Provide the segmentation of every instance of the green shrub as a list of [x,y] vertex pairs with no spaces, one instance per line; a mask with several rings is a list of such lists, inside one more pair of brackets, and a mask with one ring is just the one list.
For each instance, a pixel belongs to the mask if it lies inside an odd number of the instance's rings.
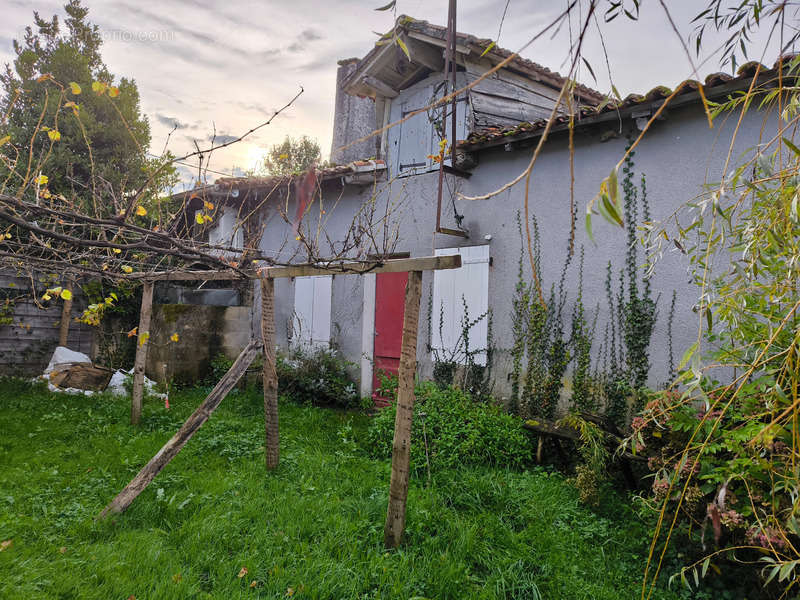
[[278,352],[276,368],[280,393],[299,403],[310,405],[344,408],[353,408],[359,406],[360,400],[355,383],[347,372],[347,368],[353,364],[343,359],[336,350],[321,349],[309,350],[302,348],[296,348],[286,352]]
[[213,386],[229,371],[232,366],[234,361],[229,358],[223,353],[219,353],[213,357],[210,364],[210,370],[207,383]]
[[[451,386],[442,389],[433,382],[422,382],[417,387],[411,450],[411,472],[417,475],[425,474],[428,462],[432,470],[465,465],[493,465],[519,469],[529,462],[531,455],[530,443],[522,428],[522,422],[489,403],[476,403],[464,392]],[[380,412],[374,419],[368,431],[367,442],[368,450],[377,457],[386,458],[391,457],[396,407],[394,404]]]

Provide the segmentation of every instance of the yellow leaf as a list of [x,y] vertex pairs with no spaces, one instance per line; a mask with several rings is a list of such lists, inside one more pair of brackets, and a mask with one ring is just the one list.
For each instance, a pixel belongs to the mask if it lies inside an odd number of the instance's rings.
[[209,211],[214,209],[214,207],[213,203],[209,202],[204,200],[203,205],[204,203],[204,208]]
[[59,131],[55,130],[50,130],[52,131],[48,131],[48,137],[53,141],[59,141],[61,137],[61,135]]
[[42,186],[47,184],[49,180],[47,176],[45,175],[39,175],[35,180],[37,184],[42,185]]
[[81,88],[79,84],[75,82],[70,82],[69,86],[71,91],[73,95],[77,95],[81,94]]
[[71,300],[72,298],[72,293],[69,289],[66,289],[62,290],[60,295],[63,300]]
[[0,146],[1,146],[9,142],[11,138],[11,136],[10,135],[6,135],[1,138],[0,139]]
[[139,337],[139,346],[144,346],[142,345],[146,344],[149,339],[149,332],[143,332]]
[[109,89],[109,97],[114,98],[118,97],[120,93],[120,89],[115,86],[111,86]]
[[127,265],[123,265],[121,268],[123,272],[130,274],[133,270],[132,267],[131,267]]
[[47,293],[45,293],[42,298],[44,300],[50,300],[51,298],[51,296]]
[[10,239],[12,236],[12,234],[10,233],[5,233],[5,237],[6,239]]
[[255,580],[253,580],[250,585],[249,587],[251,588],[255,588],[257,586],[258,582]]
[[74,111],[73,112],[76,117],[78,116],[79,106],[75,102],[69,101],[71,102],[66,102],[64,105],[65,108],[70,108]]
[[283,153],[278,156],[278,160],[287,160],[289,156],[287,153]]
[[204,222],[210,222],[213,220],[211,216],[209,215],[203,215],[202,217]]
[[200,212],[196,213],[195,219],[196,223],[200,224],[201,226],[204,222],[203,216]]
[[52,79],[52,75],[50,74],[42,74],[37,80],[39,83]]
[[237,576],[239,578],[243,578],[248,573],[248,569],[247,568],[243,566],[239,572]]
[[411,61],[410,54],[407,46],[404,42],[403,40],[398,37],[396,40],[397,43],[404,53],[409,61]]
[[295,591],[295,589],[291,587],[289,587],[286,592],[286,596],[290,597],[294,595]]
[[121,253],[121,249],[117,248],[114,248],[112,249],[115,254],[119,254]]
[[492,50],[496,44],[494,43],[496,42],[491,42],[485,49],[481,55],[480,54],[480,58],[483,58],[488,52]]
[[144,216],[148,213],[147,212],[146,208],[140,205],[136,207],[136,214],[139,216]]
[[105,92],[107,88],[107,84],[104,83],[99,81],[94,81],[92,84],[92,89],[96,94],[101,95]]
[[137,334],[138,327],[135,327],[127,333],[127,337],[135,337]]
[[177,333],[173,333],[170,338],[171,341],[174,342],[178,342],[179,340],[179,334]]

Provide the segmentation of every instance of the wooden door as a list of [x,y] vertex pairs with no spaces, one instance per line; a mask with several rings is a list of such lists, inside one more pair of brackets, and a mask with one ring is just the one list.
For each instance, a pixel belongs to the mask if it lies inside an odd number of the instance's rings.
[[378,375],[382,371],[397,376],[401,351],[405,291],[408,280],[408,272],[401,273],[382,273],[376,275],[375,318],[373,384],[373,390],[378,390],[380,382]]

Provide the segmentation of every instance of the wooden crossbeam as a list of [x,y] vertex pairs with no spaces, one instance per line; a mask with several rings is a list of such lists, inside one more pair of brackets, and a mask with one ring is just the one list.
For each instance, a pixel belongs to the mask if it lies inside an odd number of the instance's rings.
[[149,281],[198,281],[254,279],[259,277],[278,278],[285,278],[320,275],[373,274],[452,269],[461,267],[461,257],[457,255],[412,258],[390,259],[383,261],[350,262],[309,265],[296,265],[267,267],[256,272],[244,273],[232,270],[210,271],[189,271],[144,273],[138,278]]

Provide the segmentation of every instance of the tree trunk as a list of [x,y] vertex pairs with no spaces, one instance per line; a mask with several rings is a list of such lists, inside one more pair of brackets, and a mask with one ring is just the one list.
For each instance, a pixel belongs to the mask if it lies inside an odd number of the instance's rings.
[[141,417],[143,401],[144,383],[144,374],[147,357],[147,352],[149,337],[149,330],[152,311],[153,289],[153,283],[149,281],[144,281],[138,331],[137,344],[134,367],[132,396],[131,403],[131,425],[138,425]]
[[[65,300],[62,307],[62,312],[60,324],[59,341],[59,346],[67,347],[69,329],[70,327],[72,306],[73,304],[72,295],[70,295],[69,299]],[[74,289],[74,281],[70,278],[65,285],[65,289],[72,294]]]
[[279,461],[279,431],[278,408],[278,385],[276,369],[276,351],[274,305],[274,278],[261,277],[262,307],[261,323],[264,359],[263,370],[263,381],[265,428],[265,457],[267,471],[277,468]]
[[414,382],[416,367],[416,353],[422,277],[422,271],[410,271],[405,298],[401,354],[398,372],[398,388],[389,499],[384,535],[384,543],[387,548],[395,548],[401,543],[405,527],[406,509],[408,490],[412,423],[414,403]]
[[224,398],[236,384],[259,352],[262,343],[257,340],[251,340],[235,361],[229,371],[224,375],[202,403],[193,413],[179,430],[140,471],[131,481],[97,517],[101,519],[111,512],[120,513],[127,509],[130,505],[155,477],[179,452],[186,443],[208,419]]

